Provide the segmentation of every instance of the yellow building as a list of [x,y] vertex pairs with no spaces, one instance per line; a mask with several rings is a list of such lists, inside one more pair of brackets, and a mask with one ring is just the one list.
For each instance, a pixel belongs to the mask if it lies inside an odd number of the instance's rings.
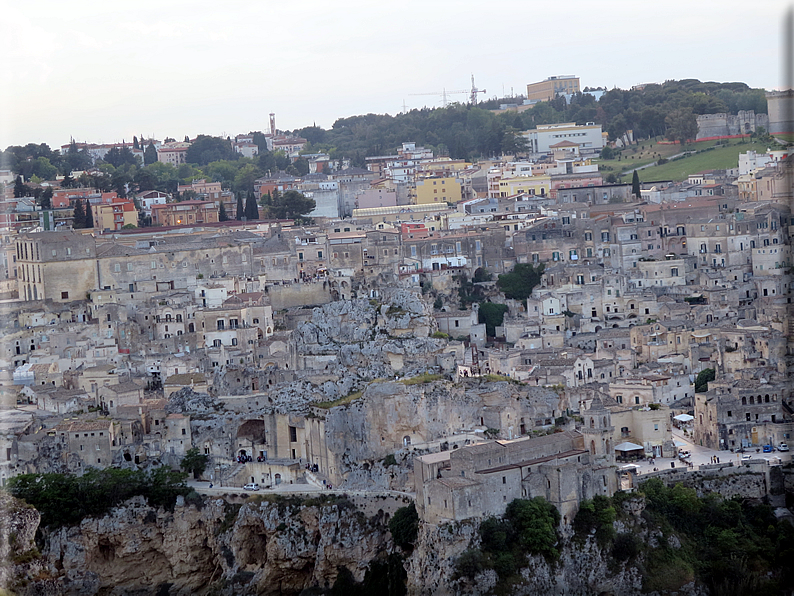
[[563,95],[577,93],[580,91],[580,85],[579,78],[571,75],[561,75],[547,78],[543,81],[530,84],[527,85],[527,99],[533,101],[548,101],[554,99],[557,94]]
[[434,177],[417,181],[414,194],[414,203],[418,205],[422,204],[451,203],[457,203],[462,199],[461,186],[459,182],[453,177]]
[[507,197],[516,195],[521,193],[529,195],[540,196],[547,196],[550,194],[551,182],[550,176],[533,176],[529,177],[523,176],[510,178],[499,180],[499,197]]
[[124,200],[116,203],[92,205],[94,224],[94,229],[105,230],[120,230],[126,225],[138,226],[138,212],[131,201]]

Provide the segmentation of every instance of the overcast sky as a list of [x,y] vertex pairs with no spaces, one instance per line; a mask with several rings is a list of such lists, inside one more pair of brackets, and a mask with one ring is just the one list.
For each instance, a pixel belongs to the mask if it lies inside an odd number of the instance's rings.
[[329,128],[337,118],[370,112],[394,114],[407,108],[440,105],[441,97],[411,94],[469,89],[471,73],[490,96],[525,92],[525,84],[560,74],[578,74],[583,86],[629,87],[638,83],[687,78],[745,82],[753,87],[780,87],[780,33],[785,3],[778,0],[726,1],[670,0],[652,3],[633,0],[570,0],[566,2],[437,0],[387,2],[292,0],[204,2],[167,0],[126,2],[14,0],[5,3],[0,28],[3,58],[0,91],[0,146],[44,141],[55,148],[70,141],[113,142],[139,135],[182,138],[199,134],[230,135],[268,128],[268,112],[275,112],[279,129],[293,129],[313,124]]

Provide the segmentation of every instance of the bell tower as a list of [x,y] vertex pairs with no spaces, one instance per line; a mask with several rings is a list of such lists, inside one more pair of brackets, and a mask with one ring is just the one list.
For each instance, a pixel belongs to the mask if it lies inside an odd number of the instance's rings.
[[614,428],[611,421],[611,413],[604,405],[600,396],[596,395],[592,400],[589,408],[583,412],[584,425],[581,430],[585,441],[585,448],[589,450],[593,461],[598,461],[608,464],[614,464],[614,449],[613,438]]

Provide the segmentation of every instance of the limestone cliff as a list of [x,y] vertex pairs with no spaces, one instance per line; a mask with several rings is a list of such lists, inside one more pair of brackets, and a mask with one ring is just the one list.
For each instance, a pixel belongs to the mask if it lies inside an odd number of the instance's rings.
[[100,519],[86,519],[78,526],[60,529],[47,536],[43,556],[53,580],[32,583],[19,594],[38,594],[44,587],[50,594],[112,594],[116,595],[157,593],[177,595],[200,594],[299,594],[303,589],[331,587],[341,567],[347,568],[356,581],[362,581],[370,562],[384,556],[392,546],[382,515],[367,518],[345,499],[325,501],[319,499],[305,503],[288,499],[274,502],[254,497],[250,502],[231,504],[222,499],[208,500],[199,508],[179,502],[173,511],[154,510],[141,499],[133,499]]
[[[456,576],[455,562],[464,551],[478,545],[479,535],[477,521],[436,525],[421,524],[413,552],[406,555],[393,545],[382,510],[368,517],[346,498],[322,497],[307,500],[248,498],[234,504],[224,499],[207,500],[199,507],[178,502],[173,511],[154,510],[141,499],[132,499],[103,518],[84,520],[79,526],[57,530],[48,535],[42,556],[15,586],[18,595],[50,594],[54,595],[213,594],[324,594],[341,579],[360,583],[371,578],[373,568],[396,560],[403,578],[377,593],[406,593],[413,596],[485,595],[493,592],[498,578],[493,570],[483,570],[470,579]],[[553,596],[566,594],[628,596],[642,592],[643,582],[639,562],[621,563],[599,547],[594,536],[576,541],[568,529],[563,530],[558,561],[550,563],[540,556],[530,556],[521,564],[520,581],[510,592],[516,596]],[[628,500],[631,519],[615,523],[619,532],[632,531],[648,542],[659,540],[660,533],[648,530],[642,517],[643,500]],[[29,546],[38,521],[35,513],[24,513],[14,523],[20,540]],[[703,596],[704,588],[690,584],[675,589],[683,596]],[[666,540],[672,548],[681,547],[673,535]]]

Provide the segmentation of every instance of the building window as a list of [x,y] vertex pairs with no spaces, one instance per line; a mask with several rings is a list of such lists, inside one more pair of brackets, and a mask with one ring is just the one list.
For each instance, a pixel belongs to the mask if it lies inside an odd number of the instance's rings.
[[61,299],[67,299],[69,298],[69,294],[68,291],[64,291],[62,292],[61,293]]

